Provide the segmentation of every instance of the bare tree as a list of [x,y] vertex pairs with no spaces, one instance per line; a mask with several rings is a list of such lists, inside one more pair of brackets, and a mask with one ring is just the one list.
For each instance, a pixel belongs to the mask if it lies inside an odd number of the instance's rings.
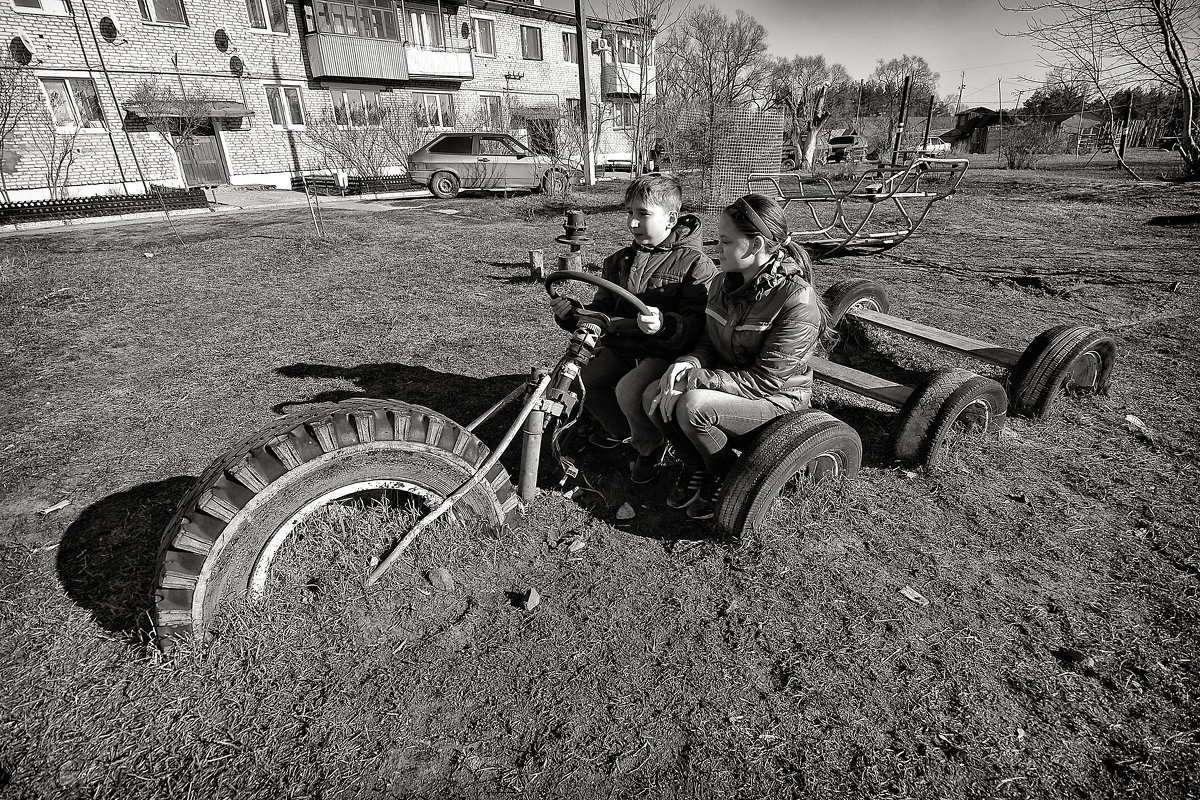
[[803,154],[803,167],[811,169],[820,132],[832,114],[831,96],[836,90],[843,97],[851,81],[843,66],[836,64],[828,67],[823,56],[796,57],[791,59],[779,58],[770,65],[769,88],[773,102],[785,109],[785,122],[790,142],[797,152]]
[[888,142],[886,146],[890,149],[895,133],[895,126],[898,119],[903,84],[906,77],[911,76],[910,98],[925,98],[936,94],[940,75],[932,70],[924,58],[918,56],[904,55],[900,58],[887,61],[879,60],[876,67],[868,81],[879,95],[888,121]]
[[41,158],[46,183],[51,199],[63,199],[71,170],[80,154],[75,144],[81,128],[77,126],[66,128],[60,127],[48,112],[35,113],[27,120],[26,127],[30,134],[28,141]]
[[44,113],[44,101],[36,78],[28,66],[17,63],[6,50],[0,60],[0,197],[6,202],[10,200],[6,177],[11,160],[13,169],[21,154],[14,149],[9,149],[14,142],[18,128],[28,123],[40,112]]
[[[1195,66],[1200,58],[1200,4],[1183,0],[1032,0],[1006,10],[1031,14],[1027,34],[1038,43],[1048,66],[1066,66],[1086,77],[1093,88],[1107,100],[1116,88],[1155,81],[1175,90],[1180,98],[1180,150],[1186,180],[1200,180],[1200,85]],[[1123,162],[1122,167],[1134,174]]]
[[691,101],[712,108],[747,102],[759,96],[767,81],[766,29],[753,18],[739,9],[732,21],[718,9],[708,6],[701,6],[685,16],[663,40],[659,48],[658,80],[661,96]]

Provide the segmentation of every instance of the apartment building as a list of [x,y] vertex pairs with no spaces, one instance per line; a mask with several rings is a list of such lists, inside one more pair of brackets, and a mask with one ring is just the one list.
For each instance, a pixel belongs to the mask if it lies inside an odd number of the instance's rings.
[[[0,177],[10,200],[47,198],[56,180],[64,197],[141,190],[148,183],[167,185],[262,184],[289,187],[296,174],[339,168],[338,155],[322,148],[312,134],[317,129],[351,131],[379,126],[385,115],[412,120],[415,133],[425,138],[443,129],[509,129],[541,152],[570,147],[563,133],[580,109],[577,31],[574,15],[520,0],[131,0],[0,0],[0,29],[10,75],[20,74],[36,89],[37,108],[27,109],[3,144]],[[589,19],[583,57],[589,59],[591,114],[604,120],[596,148],[601,153],[630,151],[638,107],[654,92],[653,42],[640,24]],[[185,114],[169,104],[140,102],[140,97],[204,97],[202,120],[197,128],[193,110],[186,140],[170,132],[162,121]],[[394,162],[380,171],[399,174],[403,167]]]

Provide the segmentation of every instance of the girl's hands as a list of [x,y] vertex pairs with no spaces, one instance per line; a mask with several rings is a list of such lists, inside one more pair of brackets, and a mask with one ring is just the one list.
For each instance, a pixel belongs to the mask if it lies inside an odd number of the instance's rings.
[[663,418],[669,421],[673,419],[675,405],[682,393],[695,387],[695,378],[692,363],[672,363],[659,381],[659,391],[651,405],[651,412],[658,408]]
[[652,306],[648,307],[649,313],[645,314],[639,314],[637,317],[637,323],[640,330],[647,335],[651,335],[656,333],[662,328],[663,316],[660,310]]

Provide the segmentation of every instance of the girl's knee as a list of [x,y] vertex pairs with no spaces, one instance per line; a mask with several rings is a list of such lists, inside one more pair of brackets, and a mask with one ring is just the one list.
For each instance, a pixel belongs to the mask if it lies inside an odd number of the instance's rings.
[[676,410],[676,416],[687,424],[696,429],[703,430],[710,428],[717,423],[717,417],[711,404],[703,392],[692,390],[684,393],[679,399]]

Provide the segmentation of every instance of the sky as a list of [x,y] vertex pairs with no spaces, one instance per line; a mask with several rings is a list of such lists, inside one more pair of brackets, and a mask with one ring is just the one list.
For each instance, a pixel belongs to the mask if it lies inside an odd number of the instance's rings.
[[[994,109],[1002,96],[1005,108],[1015,106],[1019,91],[1026,99],[1046,75],[1034,44],[1026,37],[1007,37],[1000,34],[1025,31],[1028,16],[1003,10],[997,0],[738,0],[708,0],[707,4],[718,7],[731,18],[739,7],[767,28],[769,54],[782,57],[823,55],[828,63],[841,63],[856,80],[868,77],[880,59],[885,61],[905,55],[922,56],[940,76],[940,96],[958,93],[961,80],[963,109],[983,105]],[[574,0],[543,0],[545,5],[574,11]],[[604,16],[604,0],[590,0],[594,14]]]

